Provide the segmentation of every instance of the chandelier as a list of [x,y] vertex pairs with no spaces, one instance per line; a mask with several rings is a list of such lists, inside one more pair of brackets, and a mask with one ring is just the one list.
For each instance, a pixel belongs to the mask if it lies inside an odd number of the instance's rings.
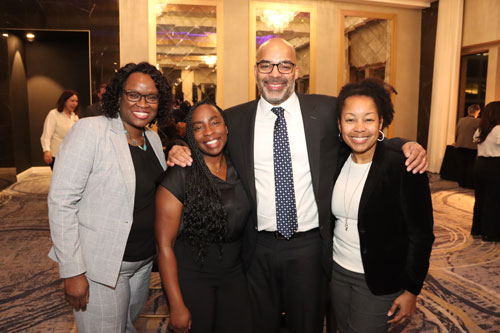
[[296,14],[294,11],[285,10],[281,10],[263,9],[260,14],[260,20],[273,30],[274,33],[282,33],[285,28],[287,27],[294,18]]
[[216,64],[217,60],[217,56],[213,55],[209,55],[211,56],[202,56],[202,60],[211,68]]
[[163,12],[165,12],[167,5],[168,4],[156,4],[156,16],[158,17],[163,15]]

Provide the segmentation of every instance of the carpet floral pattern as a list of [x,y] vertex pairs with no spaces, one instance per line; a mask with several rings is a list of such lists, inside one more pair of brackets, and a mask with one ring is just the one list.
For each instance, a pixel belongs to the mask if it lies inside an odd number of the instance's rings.
[[[432,253],[430,270],[418,301],[417,312],[410,321],[391,329],[392,332],[500,332],[500,243],[488,243],[470,236],[470,230],[474,200],[473,191],[458,187],[456,183],[442,180],[436,175],[430,175],[434,210],[436,240]],[[65,303],[62,291],[62,281],[58,278],[57,266],[46,256],[51,245],[48,223],[46,198],[50,181],[50,173],[31,175],[0,192],[0,267],[0,332],[71,332],[74,324],[69,306]],[[161,291],[158,275],[154,273],[152,281],[151,293],[143,313],[136,323],[139,332],[166,332],[168,308]]]

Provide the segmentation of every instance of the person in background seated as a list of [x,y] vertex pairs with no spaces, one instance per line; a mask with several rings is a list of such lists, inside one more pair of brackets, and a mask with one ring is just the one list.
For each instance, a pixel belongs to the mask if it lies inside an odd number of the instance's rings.
[[339,332],[387,332],[390,323],[398,323],[408,318],[415,312],[417,296],[420,292],[429,267],[429,259],[434,239],[432,204],[427,174],[407,173],[404,155],[387,148],[382,130],[392,122],[394,112],[390,94],[392,87],[377,79],[366,79],[356,83],[349,83],[339,93],[337,122],[340,133],[339,138],[343,145],[334,178],[335,182],[332,196],[331,209],[335,219],[333,242],[333,267],[330,294],[333,311],[329,315],[334,316]]
[[103,96],[103,116],[86,118],[77,122],[64,141],[55,164],[48,197],[49,221],[53,246],[48,256],[59,265],[59,273],[64,282],[65,298],[72,307],[77,327],[79,333],[136,332],[133,323],[140,313],[148,295],[151,271],[156,248],[154,236],[155,198],[158,179],[166,168],[165,159],[160,138],[148,125],[164,118],[170,111],[172,98],[168,81],[156,67],[146,63],[130,63],[119,69]]
[[78,96],[76,92],[72,90],[64,90],[57,101],[57,108],[50,110],[45,120],[41,137],[41,143],[44,155],[43,156],[44,162],[49,165],[53,169],[54,162],[62,142],[67,133],[71,128],[79,119],[76,113],[78,106]]
[[158,246],[158,263],[162,282],[168,298],[170,309],[170,324],[174,332],[211,332],[215,333],[252,332],[250,307],[248,298],[246,279],[243,272],[241,255],[242,239],[250,215],[251,207],[249,199],[229,158],[224,151],[228,134],[223,111],[214,105],[203,102],[194,106],[186,116],[187,130],[187,138],[194,160],[192,166],[187,168],[176,166],[169,168],[162,177],[156,196],[156,220],[155,227]]
[[458,169],[458,180],[459,186],[469,188],[474,188],[473,170],[477,154],[477,144],[473,140],[474,133],[479,126],[480,120],[478,116],[481,110],[480,106],[476,104],[468,106],[468,116],[462,118],[458,121],[456,129],[456,141],[455,145],[459,159],[457,167]]
[[474,139],[478,144],[478,159],[475,166],[475,178],[476,182],[475,193],[475,201],[471,234],[481,236],[483,241],[500,241],[500,220],[498,206],[500,202],[500,101],[495,101],[486,105],[483,111],[480,124],[474,135]]

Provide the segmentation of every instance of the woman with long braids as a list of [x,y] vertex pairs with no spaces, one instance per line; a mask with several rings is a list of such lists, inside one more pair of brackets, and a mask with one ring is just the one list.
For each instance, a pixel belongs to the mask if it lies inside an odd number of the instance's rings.
[[168,169],[161,178],[156,197],[156,216],[155,229],[158,251],[158,261],[161,278],[170,306],[170,325],[174,332],[251,332],[250,310],[248,301],[246,281],[242,268],[241,251],[242,238],[250,213],[250,205],[248,197],[230,160],[224,153],[228,133],[222,110],[213,104],[203,102],[192,107],[186,118],[186,137],[193,155],[193,165],[186,168],[176,166]]

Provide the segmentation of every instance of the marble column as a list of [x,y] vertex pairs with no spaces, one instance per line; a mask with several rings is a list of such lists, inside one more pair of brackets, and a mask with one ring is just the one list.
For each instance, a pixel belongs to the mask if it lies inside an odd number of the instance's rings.
[[130,62],[138,63],[144,61],[148,62],[154,65],[156,64],[156,36],[155,1],[151,0],[140,1],[132,0],[119,0],[120,53],[120,67]]
[[429,171],[434,172],[439,172],[444,154],[447,145],[455,142],[455,133],[460,67],[460,58],[462,35],[463,9],[464,4],[463,1],[451,0],[440,0],[439,4],[435,54],[431,108],[428,142]]

